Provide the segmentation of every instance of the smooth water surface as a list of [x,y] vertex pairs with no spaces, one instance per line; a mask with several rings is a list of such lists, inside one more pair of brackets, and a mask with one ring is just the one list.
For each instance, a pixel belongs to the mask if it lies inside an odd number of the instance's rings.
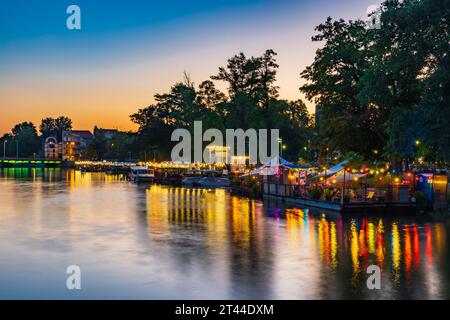
[[[450,298],[449,221],[413,216],[394,216],[388,212],[378,216],[326,214],[316,211],[288,208],[276,203],[268,203],[230,195],[227,191],[174,188],[156,185],[136,185],[118,177],[53,169],[4,169],[0,174],[0,298],[125,299],[444,299]],[[66,285],[66,267],[77,264],[81,269],[81,290],[67,290]],[[381,290],[367,290],[368,265],[378,265],[381,269]]]

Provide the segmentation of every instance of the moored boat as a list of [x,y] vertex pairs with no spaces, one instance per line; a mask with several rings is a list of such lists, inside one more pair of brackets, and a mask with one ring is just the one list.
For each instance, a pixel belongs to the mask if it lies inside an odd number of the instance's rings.
[[208,170],[193,170],[182,179],[182,186],[194,187],[211,188],[216,188],[229,187],[231,183],[230,179],[226,176],[222,176],[222,173],[218,171]]
[[146,167],[140,167],[136,166],[138,167],[132,167],[131,166],[130,171],[128,176],[130,180],[137,183],[140,182],[153,182],[154,176],[155,178],[154,170]]
[[231,183],[230,179],[226,177],[202,177],[197,183],[199,187],[208,188],[215,188],[228,187],[232,184]]

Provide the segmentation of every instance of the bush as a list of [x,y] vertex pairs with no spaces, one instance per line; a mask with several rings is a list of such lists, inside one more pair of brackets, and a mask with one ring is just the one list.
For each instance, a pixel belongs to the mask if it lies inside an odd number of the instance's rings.
[[419,191],[415,191],[413,195],[413,196],[415,199],[416,204],[418,207],[422,207],[426,205],[427,201],[426,196],[423,192]]
[[253,196],[258,197],[260,196],[261,190],[260,186],[258,184],[254,184],[252,187],[252,192]]
[[308,190],[309,199],[310,198],[314,200],[318,200],[322,197],[323,191],[319,189],[312,189]]
[[350,196],[346,194],[346,195],[343,196],[343,202],[345,203],[349,203],[350,201]]
[[332,190],[328,188],[329,189],[325,189],[324,194],[324,196],[327,201],[331,201],[333,196],[333,192]]

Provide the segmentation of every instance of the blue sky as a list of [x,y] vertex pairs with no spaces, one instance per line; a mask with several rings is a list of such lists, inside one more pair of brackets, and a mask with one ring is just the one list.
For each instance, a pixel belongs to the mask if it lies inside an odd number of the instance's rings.
[[[262,6],[269,8],[277,8],[281,2],[266,0],[203,0],[183,1],[179,0],[153,1],[138,0],[130,1],[116,0],[112,1],[98,0],[79,0],[75,1],[53,0],[3,0],[1,5],[0,18],[0,43],[46,36],[58,36],[65,35],[69,32],[65,27],[65,11],[68,5],[75,4],[81,8],[84,20],[83,31],[91,33],[106,33],[124,30],[176,21],[180,19],[205,13],[219,13],[228,9],[239,10],[244,8]],[[299,2],[294,0],[285,0],[283,4]]]
[[[181,79],[183,71],[188,71],[197,84],[217,72],[218,67],[226,64],[226,59],[241,51],[249,55],[258,55],[270,48],[278,52],[279,72],[278,76],[281,96],[290,99],[303,98],[298,89],[302,82],[298,74],[313,61],[315,51],[319,45],[311,42],[315,27],[329,16],[348,19],[364,18],[367,7],[378,2],[371,0],[345,0],[335,1],[313,0],[236,0],[100,1],[88,0],[1,0],[0,9],[0,133],[7,132],[16,122],[28,120],[38,124],[43,117],[64,114],[73,118],[75,127],[89,129],[95,125],[129,130],[134,128],[127,116],[140,108],[152,103],[154,93],[167,91],[173,83]],[[82,30],[68,30],[66,26],[66,9],[71,3],[81,7]],[[309,102],[308,107],[313,111],[313,105]]]

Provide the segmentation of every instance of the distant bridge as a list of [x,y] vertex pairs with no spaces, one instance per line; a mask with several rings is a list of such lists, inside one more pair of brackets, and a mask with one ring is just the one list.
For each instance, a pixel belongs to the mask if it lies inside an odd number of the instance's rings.
[[18,158],[0,158],[0,168],[31,168],[38,167],[36,168],[55,167],[65,166],[69,164],[64,161],[59,160],[41,159]]

